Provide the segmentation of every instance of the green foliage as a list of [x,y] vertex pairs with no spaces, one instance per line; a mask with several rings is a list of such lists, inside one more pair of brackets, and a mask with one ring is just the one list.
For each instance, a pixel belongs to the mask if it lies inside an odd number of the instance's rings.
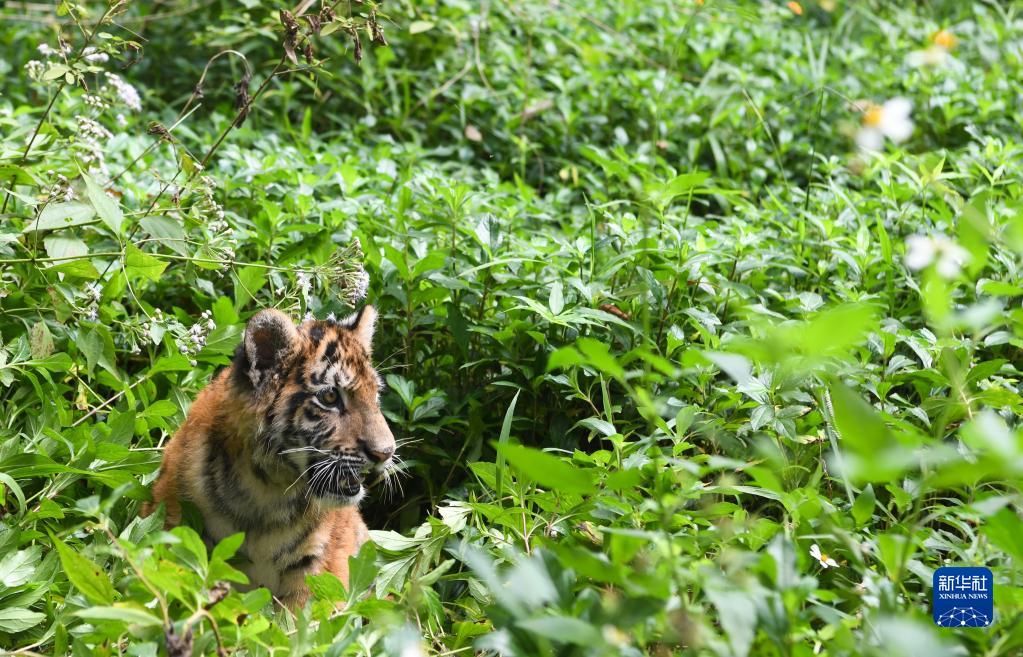
[[[1018,2],[803,2],[798,13],[782,2],[463,3],[345,3],[296,21],[271,3],[214,1],[198,3],[63,3],[2,24],[0,126],[0,648],[55,655],[311,654],[700,655],[1014,655],[1023,650],[1021,393],[1023,208]],[[386,383],[383,404],[405,460],[400,489],[372,490],[366,514],[374,539],[351,561],[349,586],[328,573],[309,578],[311,601],[294,616],[274,604],[268,591],[249,588],[240,567],[241,534],[209,547],[191,525],[164,531],[162,517],[137,518],[166,442],[214,371],[228,363],[246,320],[258,308],[275,305],[297,316],[349,313],[365,296],[381,313],[374,354]],[[928,618],[932,572],[948,564],[989,566],[995,574],[996,618],[990,629],[939,630]],[[910,99],[914,131],[870,154],[855,145],[887,100]]]

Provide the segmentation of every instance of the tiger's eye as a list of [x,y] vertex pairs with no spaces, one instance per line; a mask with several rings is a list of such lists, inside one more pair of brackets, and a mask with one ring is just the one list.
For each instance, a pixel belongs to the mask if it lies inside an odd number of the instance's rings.
[[336,389],[333,388],[329,389],[323,390],[318,393],[318,399],[323,403],[329,405],[335,405],[339,400],[339,395]]

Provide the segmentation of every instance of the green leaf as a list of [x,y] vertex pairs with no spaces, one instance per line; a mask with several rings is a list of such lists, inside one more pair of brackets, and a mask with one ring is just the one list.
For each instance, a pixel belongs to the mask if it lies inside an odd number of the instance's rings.
[[82,240],[75,237],[53,235],[44,239],[44,246],[48,257],[69,260],[87,255],[89,251],[87,244]]
[[191,255],[186,241],[186,237],[184,229],[181,223],[167,216],[159,215],[152,215],[143,218],[139,222],[140,227],[152,238],[156,239],[162,245],[182,255]]
[[426,32],[434,28],[434,22],[418,20],[416,21],[412,21],[409,25],[409,34],[414,35]]
[[157,258],[142,251],[132,244],[126,246],[124,260],[126,271],[129,277],[144,278],[154,282],[158,282],[163,272],[167,266],[167,263]]
[[123,215],[119,203],[108,195],[87,173],[83,173],[89,199],[101,219],[115,234],[120,235],[123,222]]
[[495,443],[495,449],[526,478],[554,491],[585,494],[591,493],[595,490],[593,482],[589,474],[583,470],[555,456],[522,445]]
[[108,576],[101,568],[90,560],[70,548],[50,533],[51,540],[58,554],[63,570],[72,584],[93,604],[107,605],[113,602],[115,592]]
[[45,358],[53,354],[55,347],[52,335],[45,321],[37,321],[32,327],[29,332],[29,341],[32,357],[37,360]]
[[37,625],[46,619],[46,615],[41,613],[22,608],[8,608],[6,609],[0,609],[0,632],[11,633],[11,634],[24,631]]
[[76,611],[74,615],[92,622],[101,621],[114,621],[123,623],[127,625],[133,625],[159,627],[163,625],[163,621],[155,615],[147,611],[135,607],[119,606],[97,606]]
[[92,374],[97,364],[116,376],[118,375],[115,360],[115,353],[112,335],[107,327],[101,324],[97,324],[87,331],[83,328],[79,328],[76,343],[79,349],[86,358],[88,371]]
[[581,619],[560,615],[520,620],[516,625],[524,630],[557,642],[589,646],[598,644],[602,641],[601,633],[594,627]]
[[211,555],[211,560],[221,560],[226,561],[232,558],[237,552],[241,546],[245,537],[244,533],[239,532],[226,537],[218,543],[214,548]]
[[92,221],[96,213],[92,206],[81,202],[68,202],[47,205],[40,213],[37,220],[29,223],[23,228],[23,232],[51,230],[80,225]]
[[892,437],[885,424],[875,410],[848,387],[836,382],[831,388],[831,397],[833,402],[835,423],[839,431],[843,444],[862,454],[877,454],[892,445]]
[[0,472],[0,484],[4,485],[11,490],[18,502],[18,506],[19,512],[25,512],[26,500],[22,489],[14,479],[6,473]]
[[[7,588],[13,588],[29,582],[35,572],[39,557],[40,548],[36,546],[28,549],[10,552],[0,560],[0,586]],[[12,478],[0,473],[0,477]],[[7,480],[0,478],[0,482]],[[22,497],[22,504],[25,504]]]
[[236,270],[231,274],[235,282],[234,295],[234,309],[238,311],[244,308],[247,303],[265,286],[268,280],[268,270],[262,267],[248,266]]
[[611,354],[608,345],[591,338],[578,338],[577,345],[580,351],[586,358],[589,364],[595,367],[602,372],[620,380],[624,380],[624,371]]
[[[504,445],[508,443],[515,409],[521,390],[517,390],[515,395],[505,414],[498,440],[498,445]],[[503,452],[499,448],[496,461],[496,488],[497,498],[500,499],[503,495],[503,474],[505,467],[505,457]]]
[[376,545],[372,542],[365,542],[357,554],[350,556],[348,560],[349,568],[349,598],[359,595],[371,586],[379,570],[376,562],[377,554]]
[[1011,556],[1018,563],[1023,562],[1023,522],[1015,512],[1008,508],[1004,508],[985,520],[981,532],[993,545]]
[[564,308],[563,287],[562,283],[560,281],[554,283],[551,287],[548,304],[553,315],[560,315]]
[[858,526],[865,527],[872,516],[876,500],[875,494],[872,485],[868,484],[856,498],[852,506],[852,515]]
[[43,81],[51,81],[63,77],[72,70],[67,65],[58,63],[50,66],[42,76]]

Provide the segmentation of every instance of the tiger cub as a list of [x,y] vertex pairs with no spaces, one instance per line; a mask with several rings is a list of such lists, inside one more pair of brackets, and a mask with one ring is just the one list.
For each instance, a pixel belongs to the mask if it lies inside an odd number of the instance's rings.
[[218,541],[236,532],[246,532],[242,551],[250,563],[246,570],[252,585],[268,587],[282,603],[293,608],[303,606],[308,596],[305,575],[329,570],[348,584],[348,559],[369,537],[357,505],[364,495],[364,475],[389,468],[396,443],[378,405],[381,380],[369,361],[376,311],[368,305],[358,313],[342,321],[307,320],[298,325],[279,310],[264,309],[251,318],[231,364],[198,395],[183,425],[166,446],[160,474],[153,488],[153,501],[143,507],[142,516],[150,515],[159,504],[165,504],[167,527],[181,523],[181,501],[191,501],[203,515],[207,540]]

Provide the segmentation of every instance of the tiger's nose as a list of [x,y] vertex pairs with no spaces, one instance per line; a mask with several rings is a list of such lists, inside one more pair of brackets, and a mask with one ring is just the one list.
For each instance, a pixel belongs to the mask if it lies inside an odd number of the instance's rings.
[[393,446],[389,446],[379,447],[371,446],[364,441],[362,441],[363,450],[368,458],[377,463],[384,463],[393,455],[395,450]]

